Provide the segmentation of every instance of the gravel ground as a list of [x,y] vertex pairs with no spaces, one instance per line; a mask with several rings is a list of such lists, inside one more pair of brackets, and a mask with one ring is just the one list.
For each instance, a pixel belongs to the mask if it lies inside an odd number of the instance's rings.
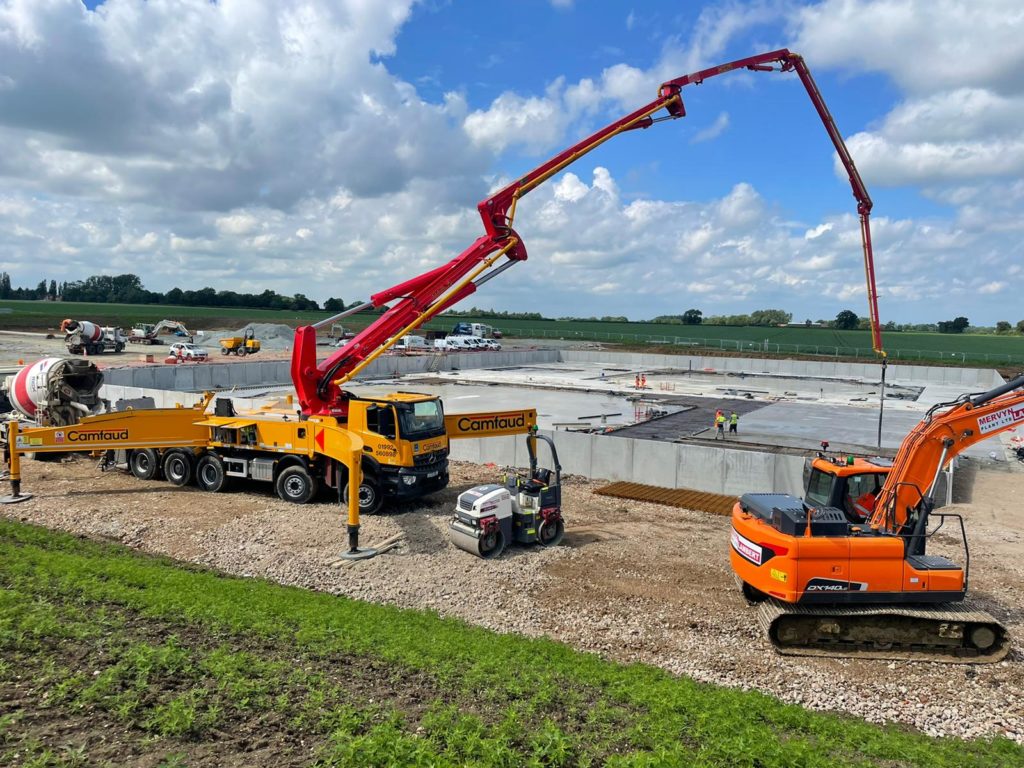
[[1001,733],[1024,744],[1024,668],[1020,637],[1024,639],[1024,578],[1020,558],[1024,545],[1024,521],[1017,513],[1024,488],[1024,473],[979,471],[970,504],[956,505],[966,516],[971,539],[973,600],[1005,623],[1017,639],[1006,661],[991,665],[974,665],[783,657],[776,655],[756,627],[754,611],[738,595],[727,563],[728,519],[645,503],[608,499],[592,493],[601,484],[569,477],[563,490],[568,532],[562,546],[550,550],[516,549],[496,561],[483,561],[450,546],[445,525],[459,490],[496,479],[496,468],[454,463],[451,487],[429,501],[403,506],[388,514],[364,519],[361,542],[367,546],[403,532],[403,546],[371,560],[331,566],[347,545],[338,507],[326,501],[297,508],[256,487],[211,497],[160,482],[142,482],[122,473],[97,474],[91,459],[61,463],[24,462],[24,488],[37,496],[22,505],[0,508],[0,514],[205,564],[236,575],[255,576],[372,601],[432,610],[496,630],[534,636],[545,635],[616,660],[647,662],[701,681],[760,691],[815,709],[845,712],[876,722],[899,722],[932,734],[967,738]]

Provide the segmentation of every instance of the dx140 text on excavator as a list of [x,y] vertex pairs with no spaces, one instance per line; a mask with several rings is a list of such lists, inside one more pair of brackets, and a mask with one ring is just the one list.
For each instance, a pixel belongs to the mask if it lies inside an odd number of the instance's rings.
[[[954,401],[935,405],[902,442],[894,460],[815,458],[803,501],[785,494],[745,494],[733,508],[730,561],[747,597],[761,602],[758,619],[779,652],[800,655],[848,655],[888,658],[923,658],[963,662],[991,662],[1004,658],[1010,645],[1005,629],[993,616],[965,605],[970,563],[966,532],[961,515],[935,511],[934,492],[941,472],[952,459],[974,444],[1024,423],[1024,379],[1024,374],[985,393],[964,395]],[[926,550],[931,537],[946,523],[962,540],[963,564]]]

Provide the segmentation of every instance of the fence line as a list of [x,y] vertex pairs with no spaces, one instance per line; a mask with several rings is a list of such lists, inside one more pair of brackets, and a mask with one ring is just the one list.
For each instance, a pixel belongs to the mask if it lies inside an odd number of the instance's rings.
[[[721,339],[667,335],[605,332],[599,331],[574,331],[521,328],[501,324],[505,335],[529,338],[555,338],[563,340],[636,342],[732,351],[760,352],[779,354],[788,353],[836,358],[843,357],[873,357],[872,347],[852,347],[818,344],[795,344],[737,339]],[[890,360],[910,362],[927,361],[956,362],[963,364],[970,362],[983,362],[993,364],[1005,364],[1024,363],[1024,354],[967,352],[943,350],[895,349],[888,352]],[[426,327],[435,327],[432,322]]]

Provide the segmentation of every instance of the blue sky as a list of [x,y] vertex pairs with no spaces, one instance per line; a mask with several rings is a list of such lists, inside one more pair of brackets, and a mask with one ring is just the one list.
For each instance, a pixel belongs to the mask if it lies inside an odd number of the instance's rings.
[[[662,80],[777,47],[804,54],[873,197],[876,257],[883,321],[930,322],[965,314],[976,324],[1022,320],[1024,169],[1024,18],[1014,2],[846,0],[695,3],[525,0],[500,7],[477,2],[314,0],[107,0],[8,0],[0,4],[0,138],[8,150],[0,161],[0,266],[19,284],[133,270],[153,289],[191,285],[360,299],[455,256],[482,232],[474,207],[486,193],[624,113],[651,100]],[[824,131],[795,75],[733,72],[684,90],[688,117],[616,138],[524,199],[516,223],[532,257],[466,303],[553,315],[620,315],[641,319],[697,307],[710,316],[778,306],[802,318],[830,318],[845,307],[866,314],[855,203]]]

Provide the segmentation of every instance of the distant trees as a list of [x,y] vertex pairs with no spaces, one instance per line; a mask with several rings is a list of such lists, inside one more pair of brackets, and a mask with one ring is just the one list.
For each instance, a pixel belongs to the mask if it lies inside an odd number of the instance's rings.
[[756,326],[783,326],[789,324],[792,319],[792,313],[777,309],[763,309],[752,312],[750,316],[750,324]]
[[651,322],[658,323],[692,325],[698,325],[702,323],[703,319],[703,314],[701,310],[697,309],[689,309],[680,315],[664,315],[653,318]]
[[938,324],[938,331],[941,333],[963,333],[965,329],[969,326],[968,318],[960,316],[950,321],[940,321]]
[[703,319],[703,325],[748,326],[774,326],[787,325],[792,319],[792,314],[779,309],[760,309],[746,315],[712,316]]
[[5,272],[0,272],[0,299],[33,300],[56,299],[57,287],[56,281],[52,281],[48,284],[46,280],[40,281],[38,285],[33,288],[13,288],[9,274]]
[[842,330],[850,330],[858,328],[859,324],[859,318],[857,314],[851,310],[846,309],[839,312],[832,324],[834,328]]
[[146,290],[140,278],[133,274],[91,276],[81,281],[58,283],[54,280],[41,280],[34,289],[12,288],[9,274],[3,271],[0,275],[0,299],[55,300],[107,303],[154,304],[220,307],[267,308],[298,311],[319,309],[319,304],[300,293],[287,297],[268,289],[259,294],[238,293],[233,291],[218,291],[210,286],[195,290],[185,290],[175,287],[164,293]]
[[1011,324],[1008,321],[1002,320],[997,322],[995,328],[996,332],[1001,334],[1010,332],[1012,328]]
[[[550,319],[544,317],[541,313],[535,312],[519,312],[499,311],[492,309],[483,309],[475,307],[467,309],[453,309],[443,312],[444,315],[481,318],[522,319],[529,320],[539,320]],[[583,319],[596,320],[597,318],[592,317],[590,318],[562,318],[565,319]],[[363,302],[355,302],[356,305]]]

